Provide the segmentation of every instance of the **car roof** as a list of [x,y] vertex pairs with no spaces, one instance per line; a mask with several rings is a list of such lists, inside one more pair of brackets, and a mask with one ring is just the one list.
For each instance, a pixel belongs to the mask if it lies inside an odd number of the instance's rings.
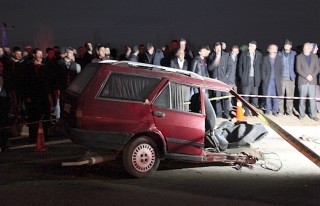
[[167,67],[148,64],[135,62],[125,61],[106,60],[98,63],[102,65],[101,69],[105,70],[109,70],[115,72],[121,72],[152,76],[166,78],[173,82],[190,85],[191,86],[198,86],[210,90],[215,90],[228,92],[232,87],[218,80],[201,76],[193,72],[184,70]]

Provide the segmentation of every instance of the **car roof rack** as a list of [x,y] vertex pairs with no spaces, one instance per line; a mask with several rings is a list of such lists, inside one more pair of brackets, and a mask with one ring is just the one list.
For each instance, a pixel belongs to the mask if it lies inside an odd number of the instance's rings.
[[168,67],[155,65],[143,63],[127,61],[118,61],[112,64],[115,65],[119,65],[117,66],[125,65],[132,66],[130,67],[140,68],[154,70],[170,72],[175,73],[186,75],[197,79],[203,80],[205,79],[201,76],[193,72],[179,69],[176,69]]

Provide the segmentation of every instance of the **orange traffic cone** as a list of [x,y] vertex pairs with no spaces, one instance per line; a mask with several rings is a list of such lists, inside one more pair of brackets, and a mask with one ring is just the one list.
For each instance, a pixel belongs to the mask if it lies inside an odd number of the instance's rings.
[[47,149],[44,144],[44,137],[43,126],[42,121],[39,121],[38,128],[38,133],[36,146],[33,151],[39,152],[46,151]]
[[237,100],[236,116],[236,120],[239,121],[246,121],[246,117],[245,119],[243,111],[242,102],[238,99]]

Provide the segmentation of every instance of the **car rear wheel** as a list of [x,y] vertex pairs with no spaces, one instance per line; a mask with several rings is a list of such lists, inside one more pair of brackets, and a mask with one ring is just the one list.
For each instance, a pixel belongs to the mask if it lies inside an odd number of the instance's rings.
[[152,172],[156,171],[158,167],[160,162],[158,149],[155,143],[150,138],[143,136],[138,138],[137,138],[128,143],[123,152],[123,161],[124,167],[127,172],[134,177],[145,177],[149,176]]

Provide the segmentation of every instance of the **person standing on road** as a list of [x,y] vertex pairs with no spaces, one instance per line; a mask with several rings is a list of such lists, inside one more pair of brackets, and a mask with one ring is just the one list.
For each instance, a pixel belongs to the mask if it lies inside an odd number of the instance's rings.
[[[289,39],[285,40],[283,50],[278,53],[282,61],[282,71],[281,78],[282,94],[287,96],[288,97],[294,97],[295,84],[296,74],[294,70],[294,67],[296,52],[292,50],[292,43]],[[285,99],[280,98],[279,103],[279,114],[286,114],[290,116],[293,115],[293,99],[287,99],[286,102],[286,108],[284,108],[284,105]]]
[[19,136],[18,125],[22,120],[21,116],[22,117],[24,113],[23,104],[24,106],[23,97],[23,86],[22,84],[24,76],[24,61],[22,57],[22,53],[20,47],[14,47],[12,53],[11,57],[6,58],[3,62],[3,76],[7,91],[10,97],[12,105],[12,111],[14,118],[13,124],[11,126],[11,131],[13,136]]
[[[281,57],[277,55],[278,50],[278,46],[274,44],[270,44],[268,48],[268,52],[269,54],[263,58],[262,71],[263,93],[268,96],[282,96],[282,86],[281,82],[282,72],[282,64]],[[266,109],[265,114],[270,114],[270,110],[274,116],[278,116],[279,104],[279,100],[280,99],[276,98],[267,97],[266,100]]]
[[[318,73],[317,78],[316,93],[316,98],[320,99],[318,98],[320,98],[320,73]],[[318,45],[316,43],[312,43],[312,53],[316,55],[317,55],[318,49]],[[319,114],[320,110],[320,100],[318,100],[317,99],[316,104],[317,111]],[[318,56],[319,62],[320,65],[320,60]]]
[[46,88],[47,82],[48,77],[46,77],[46,66],[43,60],[43,55],[41,49],[35,48],[33,52],[34,59],[27,63],[26,68],[26,77],[24,83],[24,92],[28,118],[29,128],[29,143],[35,143],[37,138],[37,134],[38,122],[41,120],[46,120],[43,123],[43,131],[45,140],[48,141],[47,137],[48,121],[50,118],[50,106],[48,96],[48,89]]
[[[65,51],[65,57],[62,59],[58,61],[58,75],[57,73],[58,78],[57,82],[56,91],[58,95],[60,102],[61,103],[56,106],[60,107],[56,110],[60,110],[60,108],[63,108],[65,102],[66,94],[66,90],[81,71],[81,66],[75,62],[75,60],[74,51],[72,47],[68,47]],[[56,111],[56,118],[59,119],[60,117],[60,113]],[[101,50],[101,51],[105,51],[104,47],[102,45]],[[98,63],[99,59],[97,59]]]
[[10,107],[10,103],[9,96],[5,87],[7,86],[4,83],[3,72],[4,70],[3,65],[1,59],[0,60],[0,144],[1,152],[3,152],[7,151],[7,143],[9,135],[8,122],[8,118]]
[[[296,63],[298,78],[298,86],[299,90],[300,98],[310,97],[311,98],[315,98],[315,90],[317,82],[317,76],[320,70],[319,62],[317,55],[312,53],[312,44],[308,42],[303,45],[303,52],[297,56],[297,63]],[[316,121],[320,121],[317,116],[316,109],[316,103],[315,99],[309,99],[310,114],[310,118]],[[306,105],[306,99],[300,99],[299,104],[300,119],[303,119],[305,117]]]
[[[210,77],[221,81],[227,84],[229,83],[229,79],[228,78],[229,74],[227,68],[229,56],[228,54],[222,51],[220,42],[216,42],[215,45],[213,53],[212,51],[212,56],[213,56],[211,65],[209,65],[208,69],[211,75]],[[218,99],[214,101],[214,105],[216,113],[217,118],[224,117],[222,118],[230,119],[230,103],[229,98],[225,98],[221,99]],[[223,97],[228,96],[228,93],[219,91],[213,91],[212,94],[213,97]]]
[[[237,45],[233,45],[229,54],[228,62],[227,66],[227,70],[228,84],[233,87],[231,89],[237,92],[237,88],[238,82],[239,81],[237,77],[238,69],[238,60],[239,48]],[[230,110],[232,110],[233,105],[236,106],[236,98],[230,98],[231,105],[229,106],[231,107]]]
[[[261,74],[262,58],[262,54],[258,51],[256,50],[257,46],[257,42],[255,41],[251,41],[248,46],[248,51],[245,51],[241,53],[239,60],[239,75],[241,86],[241,92],[245,95],[258,95],[258,91],[261,83]],[[253,105],[253,106],[258,107],[258,98],[256,97],[252,97],[254,98],[251,98]],[[249,110],[246,106],[244,106],[245,112],[244,116],[248,116],[250,115]],[[249,101],[249,97],[244,97],[245,101]]]

